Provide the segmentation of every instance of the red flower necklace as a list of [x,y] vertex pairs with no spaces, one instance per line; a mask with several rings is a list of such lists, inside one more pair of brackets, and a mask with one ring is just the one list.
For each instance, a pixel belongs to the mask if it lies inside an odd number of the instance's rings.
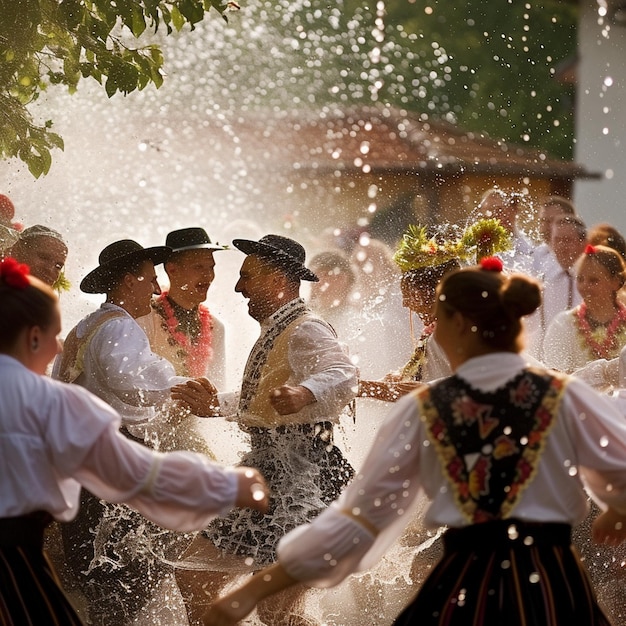
[[167,297],[169,292],[165,291],[156,300],[162,309],[167,328],[172,338],[182,349],[185,356],[185,366],[190,376],[195,377],[205,376],[207,367],[212,356],[212,318],[208,308],[201,304],[198,308],[198,315],[200,323],[200,332],[194,343],[190,336],[178,329],[179,322]]
[[591,352],[598,358],[603,358],[607,359],[614,358],[619,347],[617,340],[617,335],[623,325],[626,325],[626,307],[621,303],[617,302],[618,311],[606,329],[606,335],[604,339],[601,343],[593,337],[592,330],[587,317],[587,307],[584,302],[579,305],[576,313],[578,328]]

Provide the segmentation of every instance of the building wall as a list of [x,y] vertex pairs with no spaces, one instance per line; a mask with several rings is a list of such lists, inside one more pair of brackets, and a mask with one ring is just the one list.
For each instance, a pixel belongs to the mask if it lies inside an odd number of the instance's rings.
[[612,224],[626,234],[626,26],[612,25],[606,30],[607,20],[602,24],[598,23],[598,3],[594,0],[581,0],[581,19],[579,27],[579,66],[578,75],[575,161],[591,170],[605,173],[602,179],[576,181],[574,189],[574,201],[581,215],[589,225],[604,221]]

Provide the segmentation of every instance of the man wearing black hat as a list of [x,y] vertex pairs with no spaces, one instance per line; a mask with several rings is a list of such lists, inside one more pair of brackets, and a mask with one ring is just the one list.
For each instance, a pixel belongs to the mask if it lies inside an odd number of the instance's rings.
[[[240,394],[219,394],[220,414],[233,417],[250,437],[251,450],[241,458],[243,464],[258,468],[268,481],[272,495],[268,515],[255,515],[251,510],[230,516],[210,525],[186,554],[208,562],[218,571],[220,558],[237,554],[254,570],[275,561],[277,541],[289,530],[310,520],[336,498],[353,475],[352,468],[332,441],[333,427],[343,410],[355,396],[357,385],[355,368],[328,324],[312,314],[299,295],[301,280],[318,281],[317,276],[304,266],[305,250],[297,241],[277,235],[266,235],[258,241],[235,239],[233,245],[246,254],[235,290],[247,298],[249,315],[260,323],[261,333],[250,354],[245,369]],[[225,583],[224,573],[184,572],[177,570],[177,579],[187,607],[190,623],[197,623],[210,601]],[[303,615],[302,592],[298,591],[259,609],[260,618],[267,624],[286,623],[285,616],[290,615],[291,623],[308,623]],[[193,385],[185,399],[193,406],[195,392],[202,396],[200,385]]]
[[163,292],[153,301],[151,314],[138,319],[138,323],[145,330],[153,350],[171,362],[180,376],[207,376],[218,388],[224,385],[224,325],[212,315],[203,303],[215,276],[214,252],[226,249],[221,245],[212,242],[203,228],[186,228],[170,232],[166,239],[166,245],[173,251],[163,265],[169,279],[169,290]]
[[[129,437],[149,444],[158,439],[161,405],[169,401],[172,387],[189,379],[176,376],[172,364],[152,352],[147,337],[135,319],[149,313],[152,296],[160,293],[154,266],[166,261],[172,250],[165,246],[145,248],[133,240],[121,240],[106,246],[99,256],[99,265],[82,280],[80,287],[84,293],[106,293],[106,300],[98,310],[85,317],[67,336],[62,354],[56,359],[53,377],[83,386],[115,408],[122,417],[122,431]],[[90,620],[95,624],[127,624],[151,596],[150,579],[153,585],[159,582],[167,570],[157,559],[146,559],[160,548],[152,543],[157,534],[139,514],[126,508],[105,505],[83,490],[78,518],[62,528],[66,559],[81,590],[89,601]]]
[[[169,290],[162,291],[152,302],[152,310],[148,315],[138,318],[137,322],[146,333],[152,350],[172,363],[178,375],[189,377],[206,377],[219,388],[224,385],[225,353],[225,335],[223,323],[213,316],[203,303],[206,299],[208,290],[215,277],[213,252],[226,249],[217,243],[212,243],[204,228],[195,227],[171,231],[166,238],[166,246],[173,250],[163,265],[169,279]],[[181,449],[197,451],[212,455],[206,440],[198,431],[197,418],[191,416],[161,439],[161,449]]]

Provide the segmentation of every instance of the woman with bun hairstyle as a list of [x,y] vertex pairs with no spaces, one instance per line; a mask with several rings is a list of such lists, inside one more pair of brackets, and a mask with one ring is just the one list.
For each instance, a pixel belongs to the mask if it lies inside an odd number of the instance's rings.
[[560,626],[564,624],[606,625],[610,623],[598,606],[586,572],[570,542],[571,527],[583,519],[587,509],[586,485],[606,509],[593,525],[594,540],[617,545],[626,538],[626,433],[623,418],[611,401],[573,377],[545,369],[528,367],[520,354],[523,319],[540,305],[540,284],[523,274],[504,275],[500,259],[493,257],[446,275],[438,289],[435,336],[446,353],[454,373],[449,377],[424,385],[395,403],[358,475],[335,502],[310,523],[287,534],[279,544],[277,563],[251,577],[243,586],[216,602],[204,618],[207,626],[225,626],[241,620],[259,600],[297,582],[322,587],[334,586],[351,573],[371,567],[411,519],[412,507],[422,489],[431,501],[424,520],[431,529],[445,526],[444,555],[413,600],[395,621],[396,625]]
[[127,439],[119,433],[120,417],[112,408],[80,386],[65,384],[45,376],[47,366],[60,350],[59,338],[61,322],[57,297],[52,288],[28,274],[28,267],[9,257],[0,261],[0,455],[0,623],[4,626],[29,624],[46,625],[76,625],[81,621],[59,586],[56,576],[42,548],[45,527],[54,519],[63,522],[71,519],[77,514],[81,484],[105,500],[125,503],[164,528],[186,532],[203,528],[217,515],[235,506],[246,506],[264,511],[267,506],[267,491],[263,480],[256,470],[245,468],[224,468],[208,461],[204,456],[186,452],[158,453]]

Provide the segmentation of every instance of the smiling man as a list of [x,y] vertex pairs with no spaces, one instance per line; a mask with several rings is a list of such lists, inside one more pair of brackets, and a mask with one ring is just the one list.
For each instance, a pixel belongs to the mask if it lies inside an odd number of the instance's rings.
[[148,336],[152,350],[173,364],[179,376],[207,376],[218,388],[224,385],[225,351],[225,336],[223,323],[216,319],[203,303],[215,276],[214,252],[226,247],[212,242],[204,229],[195,227],[172,231],[167,236],[165,245],[173,250],[164,265],[170,284],[153,302],[151,314],[137,320]]
[[[149,313],[152,297],[161,293],[154,267],[167,259],[172,249],[164,246],[145,248],[133,240],[125,239],[110,244],[99,254],[99,265],[85,276],[80,285],[81,291],[91,294],[106,294],[106,300],[98,309],[84,318],[67,336],[62,353],[57,358],[53,372],[55,378],[84,387],[115,408],[122,417],[122,432],[128,437],[149,446],[153,444],[161,423],[162,405],[169,402],[171,387],[188,379],[176,376],[172,364],[151,351],[147,337],[135,319]],[[149,598],[153,589],[169,570],[160,560],[152,556],[164,548],[155,541],[163,531],[152,526],[138,513],[128,508],[118,509],[84,490],[81,495],[82,505],[76,518],[62,527],[65,556],[73,581],[87,599],[90,623],[100,625],[130,623]]]
[[[245,254],[235,288],[248,302],[248,314],[260,324],[260,335],[251,352],[245,368],[240,392],[219,394],[220,414],[238,422],[238,426],[250,436],[250,451],[243,455],[241,462],[260,470],[268,482],[272,494],[268,515],[254,515],[251,510],[225,518],[207,528],[184,557],[210,563],[217,570],[211,573],[177,569],[176,574],[191,623],[198,623],[209,602],[229,579],[221,564],[235,556],[240,558],[239,566],[256,569],[274,561],[276,544],[288,530],[313,518],[337,496],[353,476],[352,466],[333,443],[333,429],[343,410],[355,396],[357,385],[355,368],[330,325],[310,311],[300,296],[301,281],[318,281],[318,277],[304,265],[305,249],[297,241],[270,233],[259,240],[235,239],[232,244]],[[285,615],[290,615],[290,624],[308,624],[301,589],[259,608],[259,616],[266,623],[285,623]],[[182,396],[192,407],[193,398]]]

